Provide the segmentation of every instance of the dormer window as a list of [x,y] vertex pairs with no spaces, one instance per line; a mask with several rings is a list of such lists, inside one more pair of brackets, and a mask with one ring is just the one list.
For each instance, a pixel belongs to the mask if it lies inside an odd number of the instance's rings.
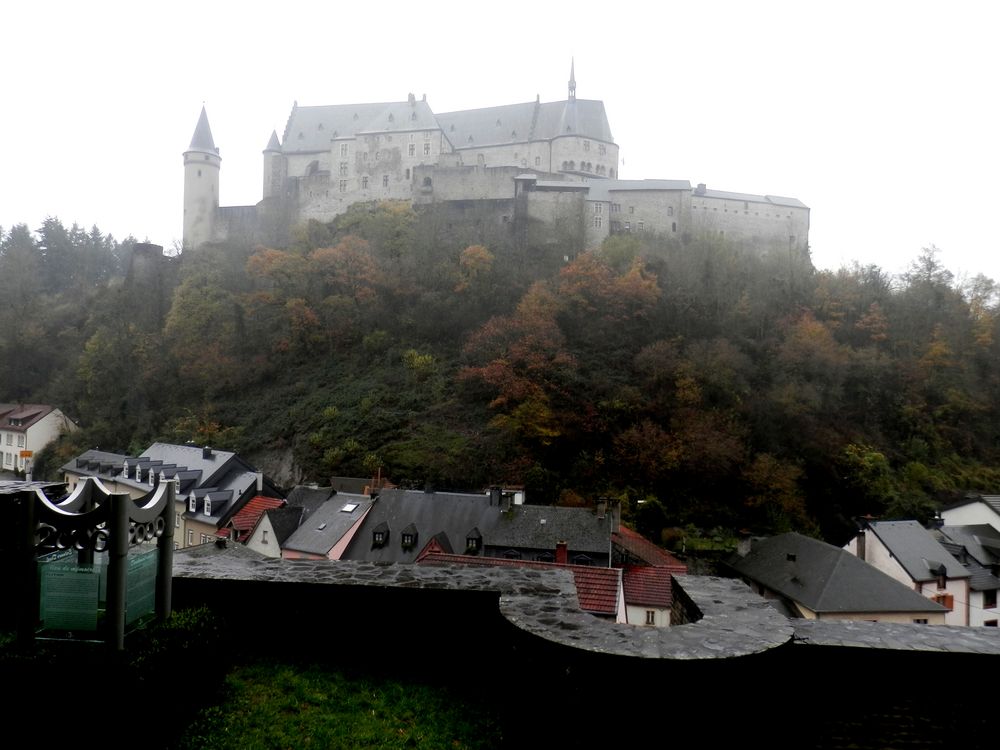
[[188,510],[192,513],[196,512],[197,500],[196,496],[193,491],[189,496],[188,503]]
[[212,502],[210,497],[206,496],[204,504],[204,513],[207,517],[212,515]]
[[477,527],[475,527],[469,531],[466,537],[466,554],[476,554],[482,550],[482,536]]
[[390,530],[388,524],[383,521],[373,529],[373,548],[383,547],[389,541]]
[[411,549],[416,545],[417,539],[417,529],[411,522],[401,533],[401,544],[402,548],[407,550]]
[[142,471],[141,466],[137,463],[135,467],[135,481],[139,482],[142,478]]

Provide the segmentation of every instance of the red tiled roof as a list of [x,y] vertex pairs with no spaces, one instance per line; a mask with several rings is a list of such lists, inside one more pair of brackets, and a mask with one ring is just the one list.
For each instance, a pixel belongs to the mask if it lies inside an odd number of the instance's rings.
[[643,561],[648,565],[668,568],[671,572],[679,574],[687,574],[687,568],[685,564],[668,552],[645,538],[637,532],[624,526],[620,526],[619,530],[612,535],[613,542],[637,558]]
[[246,542],[262,515],[268,510],[274,509],[286,505],[284,500],[262,496],[255,496],[244,505],[231,519],[231,526],[238,532],[237,541]]
[[415,561],[419,564],[461,564],[485,567],[514,567],[544,569],[556,569],[561,568],[570,570],[573,574],[581,609],[594,614],[615,616],[618,610],[618,598],[621,582],[621,569],[544,562],[441,553],[427,550]]
[[624,596],[626,604],[630,604],[668,608],[672,605],[672,587],[671,572],[668,568],[660,566],[627,566],[623,572],[623,580]]

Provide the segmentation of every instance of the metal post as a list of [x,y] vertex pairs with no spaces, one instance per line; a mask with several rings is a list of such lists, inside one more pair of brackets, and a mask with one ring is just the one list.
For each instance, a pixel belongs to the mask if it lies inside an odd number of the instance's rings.
[[23,646],[33,643],[39,614],[39,597],[37,577],[37,563],[35,557],[35,498],[33,492],[21,492],[16,495],[14,500],[18,512],[16,556],[19,585],[17,592],[17,639]]
[[172,615],[172,562],[173,550],[175,502],[176,502],[174,481],[167,481],[166,485],[167,491],[167,501],[161,515],[164,522],[163,532],[157,541],[158,551],[156,589],[156,615],[159,620],[166,620]]
[[106,644],[113,649],[121,652],[124,648],[124,633],[125,629],[128,551],[129,545],[129,506],[131,499],[127,493],[110,494],[109,500],[111,507],[109,523],[107,592],[106,605]]

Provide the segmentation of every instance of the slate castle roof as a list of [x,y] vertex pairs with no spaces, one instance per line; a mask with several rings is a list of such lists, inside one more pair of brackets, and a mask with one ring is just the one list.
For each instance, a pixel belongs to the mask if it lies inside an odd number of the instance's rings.
[[944,607],[919,594],[845,550],[794,532],[790,532],[756,542],[745,557],[732,559],[729,565],[741,575],[817,613],[944,612]]

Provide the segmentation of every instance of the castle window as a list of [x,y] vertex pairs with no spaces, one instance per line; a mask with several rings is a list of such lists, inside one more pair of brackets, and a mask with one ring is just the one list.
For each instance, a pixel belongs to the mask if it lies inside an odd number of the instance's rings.
[[576,169],[575,161],[571,160],[570,159],[569,166],[569,170],[573,171],[574,170]]
[[200,178],[202,176],[202,172],[199,168],[199,170],[197,170],[197,176]]
[[339,172],[340,176],[347,176],[348,172],[348,162],[341,162],[339,166]]
[[674,214],[674,210],[672,206],[668,206],[667,209],[667,215],[669,216],[673,216]]
[[606,146],[602,144],[599,144],[598,149],[599,154],[601,155],[605,155],[606,153]]
[[347,190],[347,180],[340,180],[339,183],[339,191],[343,193],[348,191]]
[[423,146],[423,151],[424,155],[430,155],[431,149],[431,145],[429,142],[425,142]]
[[[431,132],[429,131],[425,131],[424,134],[424,139],[426,140],[430,140],[431,136]],[[454,125],[452,125],[451,130],[454,131]]]
[[424,177],[422,183],[423,187],[431,187],[432,185],[432,178],[428,176],[429,177]]
[[376,149],[375,154],[375,159],[376,161],[380,161],[381,157],[381,151]]
[[637,231],[639,232],[643,232],[644,230],[644,222],[640,220],[637,224]]
[[672,225],[672,231],[675,232],[676,232],[676,222],[673,222]]
[[615,171],[613,168],[609,170],[609,174],[610,178],[614,179],[615,177]]
[[390,122],[394,122],[394,117],[392,113],[390,113],[388,117],[388,121]]
[[602,226],[602,216],[597,214],[594,218],[594,227],[597,228],[601,228]]
[[594,213],[597,214],[601,214],[603,211],[603,204],[599,203],[595,203],[594,206]]
[[386,173],[386,175],[383,175],[383,180],[382,178],[383,186],[384,187],[388,187],[389,183],[389,177]]
[[411,171],[410,168],[406,168],[405,173],[405,178],[406,180],[410,180]]
[[536,156],[535,159],[535,166],[540,166],[541,160],[539,156]]
[[367,151],[362,153],[362,160],[366,162],[369,158],[369,154]]
[[341,144],[341,156],[345,158],[348,154],[348,146],[345,142],[344,144]]
[[590,149],[590,141],[588,140],[584,140],[583,143],[583,147],[584,151],[589,151]]
[[634,206],[629,206],[629,212],[630,214],[634,214]]
[[631,231],[630,221],[626,221],[625,223],[624,221],[624,229],[627,234]]
[[415,156],[415,144],[411,143],[409,144],[408,145],[408,156],[413,157],[411,156]]
[[362,177],[362,188],[366,190],[369,186],[369,177],[366,175]]
[[417,119],[417,115],[416,112],[412,112],[410,117],[411,121],[415,121]]

